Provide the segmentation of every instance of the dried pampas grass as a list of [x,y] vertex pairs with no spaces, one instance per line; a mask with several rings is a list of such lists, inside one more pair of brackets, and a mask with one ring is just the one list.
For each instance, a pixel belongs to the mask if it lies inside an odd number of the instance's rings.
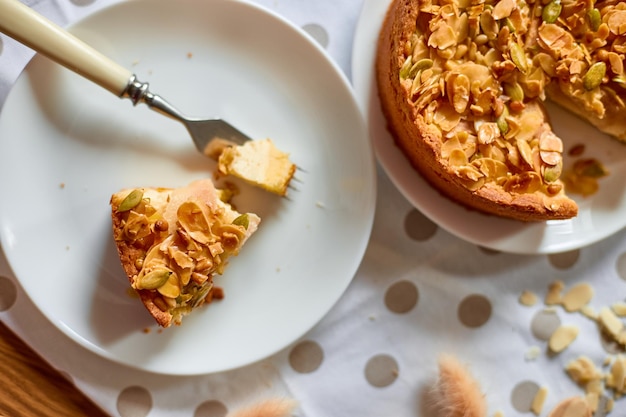
[[274,398],[272,399],[267,399],[254,404],[234,411],[228,414],[226,417],[292,417],[294,411],[297,405],[297,401],[286,398]]
[[433,390],[433,396],[436,402],[435,406],[440,417],[487,417],[487,406],[484,394],[481,391],[480,386],[470,373],[466,366],[460,363],[454,356],[448,355],[441,355],[439,359],[439,376]]

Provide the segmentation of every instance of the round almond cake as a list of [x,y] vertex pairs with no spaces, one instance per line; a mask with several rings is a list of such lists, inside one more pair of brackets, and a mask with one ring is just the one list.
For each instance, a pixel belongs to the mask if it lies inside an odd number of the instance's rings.
[[577,204],[567,196],[561,177],[563,169],[563,142],[552,130],[543,102],[547,97],[618,139],[626,141],[624,56],[626,52],[626,2],[582,0],[392,0],[380,33],[376,62],[376,79],[383,113],[395,142],[420,174],[440,192],[458,203],[489,214],[525,221],[572,218],[578,214]]

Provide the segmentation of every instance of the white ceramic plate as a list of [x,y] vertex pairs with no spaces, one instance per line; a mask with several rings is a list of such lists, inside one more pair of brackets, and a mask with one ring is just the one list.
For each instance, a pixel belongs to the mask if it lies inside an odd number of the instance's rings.
[[390,179],[413,205],[442,228],[463,239],[491,249],[514,253],[530,254],[551,253],[573,250],[596,242],[622,229],[626,224],[626,190],[623,179],[626,174],[626,146],[616,142],[584,122],[559,108],[549,104],[549,113],[556,132],[563,140],[566,150],[575,144],[587,143],[585,157],[596,157],[609,169],[610,175],[601,180],[600,191],[591,197],[585,198],[572,196],[580,206],[579,214],[575,219],[527,224],[485,215],[470,211],[442,196],[420,177],[394,144],[385,126],[385,121],[380,109],[374,78],[373,66],[379,30],[390,2],[386,0],[365,0],[356,31],[352,59],[352,78],[357,98],[369,124],[370,133],[378,160]]
[[229,0],[140,0],[121,3],[94,14],[72,27],[74,33],[151,83],[151,90],[192,115],[224,117],[255,138],[269,137],[307,171],[296,173],[301,181],[289,201],[243,185],[235,203],[240,210],[257,212],[264,219],[259,229],[217,283],[225,289],[225,298],[185,318],[182,326],[159,332],[139,301],[128,295],[128,284],[117,257],[110,227],[109,196],[121,188],[137,186],[182,186],[194,179],[212,176],[215,164],[197,153],[183,126],[148,109],[118,98],[42,57],[35,57],[12,90],[0,117],[0,226],[3,247],[15,273],[31,299],[55,325],[84,346],[108,358],[138,368],[159,373],[187,375],[227,370],[260,360],[289,345],[315,325],[339,299],[358,268],[369,238],[375,206],[375,164],[363,119],[346,78],[308,35],[274,14],[245,2]]

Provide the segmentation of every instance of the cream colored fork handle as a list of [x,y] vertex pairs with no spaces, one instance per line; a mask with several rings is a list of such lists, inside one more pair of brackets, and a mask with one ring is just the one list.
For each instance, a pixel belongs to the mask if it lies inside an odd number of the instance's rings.
[[126,69],[92,48],[54,23],[50,21],[22,3],[18,0],[0,0],[0,31],[14,39],[101,86],[116,95],[122,96],[132,77],[132,73]]

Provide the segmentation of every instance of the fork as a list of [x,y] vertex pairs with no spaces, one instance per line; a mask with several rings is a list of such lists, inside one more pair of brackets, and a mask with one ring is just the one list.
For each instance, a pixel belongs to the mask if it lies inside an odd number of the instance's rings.
[[186,116],[162,97],[150,92],[148,83],[142,82],[130,71],[99,52],[18,0],[0,0],[0,31],[10,37],[102,87],[121,98],[130,99],[134,105],[143,103],[153,110],[180,122],[186,127],[197,149],[204,155],[215,159],[216,153],[212,151],[212,145],[223,146],[224,140],[239,146],[252,139],[223,119],[207,119],[191,118]]

